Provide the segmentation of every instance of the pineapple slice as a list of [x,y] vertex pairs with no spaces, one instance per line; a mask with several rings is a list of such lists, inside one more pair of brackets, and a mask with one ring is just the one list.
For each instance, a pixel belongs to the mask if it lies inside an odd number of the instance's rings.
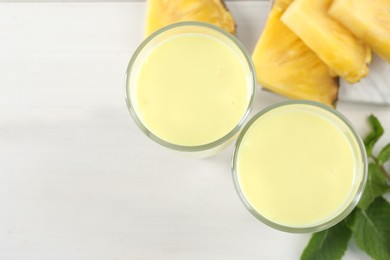
[[252,57],[257,74],[257,78],[260,84],[265,88],[279,94],[295,99],[304,99],[316,101],[329,105],[334,106],[338,95],[338,79],[318,57],[315,53],[311,50],[293,33],[279,20],[281,16],[291,1],[292,0],[277,0],[274,5],[268,18],[266,25],[253,53]]
[[341,23],[370,47],[380,56],[387,61],[390,62],[390,0],[334,0],[329,10],[329,15]]
[[145,31],[146,36],[165,26],[176,22],[187,21],[198,21],[210,23],[220,27],[233,34],[235,34],[235,30],[236,26],[233,17],[224,4],[223,0],[147,0],[147,9],[146,32]]
[[327,13],[332,0],[295,0],[289,7],[281,18],[282,22],[286,25],[312,49],[336,74],[342,77],[351,83],[355,83],[368,74],[368,68],[367,64],[371,61],[371,53],[370,49],[353,35],[352,33],[339,23],[330,17]]

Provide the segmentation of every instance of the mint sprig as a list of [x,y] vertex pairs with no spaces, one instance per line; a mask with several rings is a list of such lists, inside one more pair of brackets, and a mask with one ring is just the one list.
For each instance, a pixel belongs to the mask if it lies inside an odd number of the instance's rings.
[[368,119],[369,123],[371,127],[371,131],[364,140],[364,142],[366,149],[368,157],[371,157],[372,155],[372,150],[377,141],[378,141],[383,134],[384,132],[384,130],[378,119],[373,115],[370,115]]
[[303,252],[301,258],[303,260],[309,260],[313,259],[320,260],[328,260],[339,259],[343,256],[346,249],[352,233],[350,229],[347,226],[343,220],[342,222],[328,229],[321,232],[314,233],[306,248]]
[[371,131],[364,140],[366,150],[370,161],[368,171],[368,178],[366,186],[361,199],[358,205],[347,218],[336,225],[326,230],[319,232],[313,234],[308,244],[301,255],[302,260],[320,259],[321,260],[334,260],[341,259],[347,249],[350,238],[352,237],[358,247],[374,259],[383,260],[390,260],[390,203],[381,196],[390,191],[390,176],[382,165],[390,160],[390,144],[386,145],[376,157],[373,153],[374,146],[383,134],[384,130],[378,119],[374,115],[370,115],[368,119],[371,129]]
[[390,144],[389,144],[385,146],[381,151],[378,156],[378,162],[379,164],[383,164],[389,160],[390,158]]
[[371,204],[368,209],[364,210],[358,209],[353,223],[351,226],[355,243],[364,251],[374,259],[390,259],[390,204],[382,197],[377,197]]
[[369,167],[368,177],[365,189],[361,199],[358,205],[359,209],[366,210],[376,198],[381,196],[385,194],[386,192],[390,191],[390,187],[387,182],[387,180],[385,176],[385,174],[379,164],[371,163],[370,162]]

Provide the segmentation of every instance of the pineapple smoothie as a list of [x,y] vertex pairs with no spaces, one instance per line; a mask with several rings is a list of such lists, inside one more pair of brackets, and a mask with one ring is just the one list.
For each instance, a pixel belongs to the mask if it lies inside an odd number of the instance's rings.
[[[199,23],[184,23],[166,30],[161,33],[151,37],[156,40],[149,41],[149,47],[138,53],[133,69],[127,79],[127,96],[133,116],[141,128],[150,137],[161,144],[177,150],[201,150],[220,145],[235,135],[249,112],[252,102],[254,87],[254,77],[252,65],[247,57],[232,39],[233,37],[213,27]],[[167,37],[157,37],[166,33]]]
[[347,121],[335,112],[312,102],[291,102],[268,110],[255,116],[244,129],[238,140],[233,160],[234,168],[233,174],[236,187],[243,202],[254,215],[268,225],[288,232],[312,232],[324,229],[340,221],[349,214],[357,203],[365,184],[366,176],[366,156],[361,140]]

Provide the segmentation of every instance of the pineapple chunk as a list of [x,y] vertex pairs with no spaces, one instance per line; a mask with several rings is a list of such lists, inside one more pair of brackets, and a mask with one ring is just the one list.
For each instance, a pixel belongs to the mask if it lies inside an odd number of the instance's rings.
[[257,74],[257,78],[260,84],[265,88],[279,94],[295,99],[306,99],[321,102],[325,104],[334,106],[337,99],[338,91],[338,79],[318,57],[315,53],[311,50],[293,33],[279,20],[281,16],[291,1],[292,0],[278,0],[275,3],[268,18],[266,25],[253,53],[252,57]]
[[223,0],[147,0],[146,36],[165,26],[176,22],[187,21],[197,21],[210,23],[220,27],[233,34],[235,34],[235,23],[233,17],[224,4]]
[[334,0],[329,10],[329,15],[340,22],[346,27],[355,35],[368,45],[375,52],[384,59],[390,63],[390,0]]
[[368,68],[367,64],[371,61],[371,53],[370,49],[353,35],[352,33],[339,23],[330,17],[327,13],[332,0],[295,0],[289,7],[281,18],[282,22],[299,37],[338,75],[342,77],[351,83],[357,82],[368,74]]

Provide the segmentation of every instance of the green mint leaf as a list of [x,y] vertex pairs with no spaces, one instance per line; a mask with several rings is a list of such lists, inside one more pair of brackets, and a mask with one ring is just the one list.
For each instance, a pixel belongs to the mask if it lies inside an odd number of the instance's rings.
[[370,156],[372,155],[372,150],[375,144],[383,134],[384,132],[383,128],[379,121],[374,115],[370,115],[368,119],[371,129],[371,131],[365,139],[364,142],[367,151],[367,155]]
[[390,204],[382,197],[378,197],[370,206],[367,210],[362,210],[358,209],[352,226],[353,236],[357,245],[371,257],[378,260],[390,260]]
[[358,209],[354,209],[343,221],[345,223],[346,227],[347,227],[351,230],[352,230],[353,222],[354,224],[355,217],[357,210]]
[[389,144],[385,146],[380,152],[378,156],[378,162],[379,164],[383,164],[389,160],[390,158],[390,144]]
[[335,260],[339,259],[343,256],[348,244],[349,240],[351,236],[351,230],[347,227],[343,221],[338,224],[326,230],[313,234],[309,243],[306,247],[301,256],[301,260],[310,260],[314,259],[319,260]]
[[[368,169],[368,177],[367,181],[366,186],[361,199],[358,205],[358,207],[364,210],[366,210],[370,205],[376,198],[381,196],[388,191],[390,191],[390,186],[387,185],[387,180],[384,174],[379,165],[372,163],[370,163]],[[389,222],[390,224],[390,220],[389,218]]]

